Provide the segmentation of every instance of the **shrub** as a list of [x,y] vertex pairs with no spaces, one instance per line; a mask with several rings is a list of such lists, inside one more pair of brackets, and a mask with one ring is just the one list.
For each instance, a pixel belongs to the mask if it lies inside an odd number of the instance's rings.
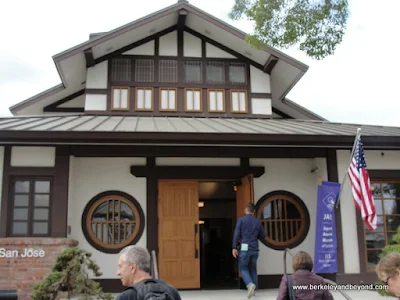
[[73,296],[78,296],[78,299],[90,299],[90,296],[94,296],[98,299],[113,300],[112,296],[103,292],[102,289],[98,283],[90,279],[88,271],[91,270],[96,277],[103,275],[99,271],[99,266],[95,264],[91,258],[92,254],[89,252],[77,247],[72,247],[66,249],[57,256],[56,261],[52,268],[52,273],[50,274],[39,283],[34,285],[31,299],[36,300],[55,300],[60,293],[66,292],[69,300]]

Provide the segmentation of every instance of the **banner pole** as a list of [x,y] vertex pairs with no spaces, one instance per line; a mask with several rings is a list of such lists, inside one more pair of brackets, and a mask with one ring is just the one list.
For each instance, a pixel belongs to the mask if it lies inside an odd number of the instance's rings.
[[344,175],[341,185],[340,190],[336,204],[336,208],[338,208],[343,188],[344,185],[348,176],[348,168],[350,167],[354,153],[356,145],[360,136],[361,136],[361,128],[358,128],[357,131],[353,146],[350,157],[349,161],[348,166]]

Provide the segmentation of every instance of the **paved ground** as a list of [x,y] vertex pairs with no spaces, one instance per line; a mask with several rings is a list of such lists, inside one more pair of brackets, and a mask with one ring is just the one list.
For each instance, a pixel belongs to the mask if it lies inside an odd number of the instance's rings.
[[[245,290],[199,290],[197,291],[180,291],[181,296],[183,300],[247,300],[247,295]],[[348,291],[347,293],[349,297],[353,300],[384,300],[395,299],[397,298],[381,296],[376,292],[370,291]],[[251,300],[275,300],[277,296],[278,290],[276,289],[270,289],[268,290],[261,290],[257,291],[256,296]],[[332,292],[334,299],[341,300],[345,300],[346,298],[342,296],[339,292]],[[118,294],[114,294],[115,298]]]

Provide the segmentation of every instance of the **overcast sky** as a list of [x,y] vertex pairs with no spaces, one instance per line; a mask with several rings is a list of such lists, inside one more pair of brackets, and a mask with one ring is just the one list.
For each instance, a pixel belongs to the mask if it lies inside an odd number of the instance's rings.
[[[400,44],[398,40],[400,0],[349,0],[351,13],[345,38],[333,56],[328,57],[322,61],[313,60],[294,48],[283,51],[310,66],[306,74],[287,96],[290,99],[331,121],[337,122],[400,126],[400,97],[396,89],[400,84]],[[49,88],[61,82],[51,57],[56,54],[87,40],[91,32],[108,31],[155,11],[175,3],[175,0],[149,0],[145,1],[129,0],[98,1],[88,0],[71,0],[64,2],[41,0],[23,0],[19,1],[4,1],[1,6],[3,11],[0,21],[1,34],[0,51],[0,116],[10,116],[9,107]],[[247,32],[252,31],[252,23],[245,21],[233,22],[228,19],[227,15],[235,0],[189,0],[190,3]],[[113,11],[112,6],[118,8]]]

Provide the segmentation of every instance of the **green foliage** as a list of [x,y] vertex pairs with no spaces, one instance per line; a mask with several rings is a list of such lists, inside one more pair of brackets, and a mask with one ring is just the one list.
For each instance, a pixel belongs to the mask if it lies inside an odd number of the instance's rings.
[[342,41],[346,29],[347,21],[349,14],[347,0],[235,0],[235,3],[229,15],[232,20],[239,20],[245,17],[249,20],[254,22],[254,34],[248,36],[247,41],[257,48],[261,48],[265,44],[275,47],[282,48],[288,48],[299,44],[299,49],[311,57],[319,60],[323,59],[327,56],[334,54],[335,49]]
[[[381,258],[388,254],[393,252],[397,252],[400,253],[400,227],[397,228],[397,232],[394,236],[393,234],[392,240],[389,245],[385,246],[382,250],[381,255],[380,253],[379,258]],[[383,296],[390,296],[394,297],[394,295],[383,289],[382,290],[378,290],[378,293]],[[382,282],[378,282],[375,284],[379,285],[383,285],[383,283]]]
[[52,273],[43,279],[43,281],[35,285],[30,299],[37,300],[55,300],[59,292],[67,292],[69,300],[71,296],[79,296],[79,299],[91,299],[94,295],[96,299],[113,300],[112,294],[105,294],[98,283],[90,279],[88,271],[91,270],[96,277],[103,275],[99,271],[99,266],[95,264],[91,258],[92,254],[77,247],[72,247],[66,249],[57,256],[56,261],[52,268]]

